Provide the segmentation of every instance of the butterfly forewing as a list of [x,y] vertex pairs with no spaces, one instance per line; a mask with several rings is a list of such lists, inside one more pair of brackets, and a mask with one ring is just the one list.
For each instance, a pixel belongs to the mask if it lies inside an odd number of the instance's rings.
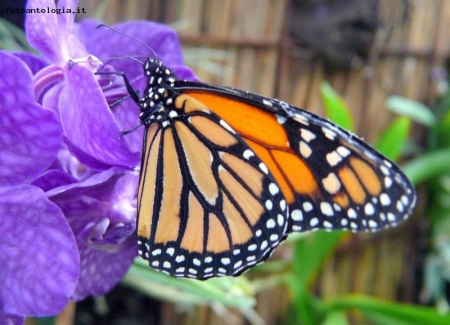
[[[374,231],[387,227],[396,225],[410,216],[415,202],[415,191],[400,169],[354,135],[336,126],[328,121],[318,118],[312,119],[310,114],[306,114],[293,108],[294,118],[285,121],[292,147],[296,153],[310,169],[312,174],[316,180],[317,188],[309,193],[298,193],[295,202],[290,205],[291,223],[290,231],[302,231],[306,229],[324,229],[328,230],[339,229],[358,231]],[[285,170],[290,168],[286,165]]]
[[332,230],[375,231],[385,227],[396,225],[410,216],[415,203],[415,191],[400,169],[354,135],[326,120],[315,115],[282,102],[232,88],[211,86],[191,87],[190,83],[179,84],[179,89],[209,106],[238,132],[252,149],[268,167],[276,179],[289,205],[290,219],[288,232],[295,232],[318,229]]
[[173,107],[166,107],[160,120],[150,125],[146,133],[138,203],[139,214],[138,227],[139,254],[149,261],[150,266],[174,276],[204,279],[212,277],[241,274],[245,270],[268,257],[273,249],[284,239],[288,222],[287,218],[288,208],[283,195],[270,171],[262,161],[230,126],[200,102],[188,96],[179,96]]

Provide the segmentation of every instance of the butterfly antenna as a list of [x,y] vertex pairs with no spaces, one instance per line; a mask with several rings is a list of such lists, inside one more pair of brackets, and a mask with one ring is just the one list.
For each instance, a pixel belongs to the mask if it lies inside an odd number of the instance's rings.
[[104,66],[115,60],[122,59],[130,59],[142,65],[145,64],[137,58],[147,58],[147,56],[139,55],[133,56],[125,55],[121,55],[119,56],[111,57],[109,58],[105,61]]
[[102,27],[106,27],[113,31],[118,33],[135,41],[143,45],[147,48],[153,53],[156,58],[158,58],[158,56],[154,50],[149,46],[143,42],[131,36],[119,31],[112,27],[108,25],[104,24],[100,24],[95,28],[97,29]]

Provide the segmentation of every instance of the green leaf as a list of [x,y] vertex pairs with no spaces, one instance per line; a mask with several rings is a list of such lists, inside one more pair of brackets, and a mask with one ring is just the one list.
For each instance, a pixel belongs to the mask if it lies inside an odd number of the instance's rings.
[[450,145],[450,108],[442,117],[439,121],[438,126],[436,129],[437,132],[431,133],[429,134],[435,137],[431,139],[434,140],[431,144],[435,147],[449,147]]
[[450,170],[450,148],[445,148],[447,149],[437,150],[432,152],[426,153],[402,165],[402,169],[413,185],[417,185],[423,182],[440,175]]
[[341,311],[336,311],[328,313],[322,325],[350,325],[350,323],[345,313]]
[[288,278],[287,285],[291,291],[293,295],[293,303],[291,311],[287,316],[284,323],[287,325],[294,324],[311,325],[315,325],[319,323],[319,319],[322,313],[321,312],[321,301],[312,296],[308,291],[304,283],[303,283],[293,276]]
[[339,297],[326,305],[327,310],[342,310],[355,309],[359,311],[376,324],[381,325],[442,325],[446,325],[450,324],[450,315],[441,315],[433,308],[416,305],[390,302],[362,295],[349,295]]
[[444,115],[444,116],[441,123],[441,128],[447,131],[450,130],[450,110],[448,110]]
[[306,285],[311,279],[318,272],[325,261],[326,257],[330,255],[339,242],[343,234],[344,233],[338,231],[334,232],[316,231],[318,232],[311,233],[310,236],[298,241],[295,245],[294,253],[292,262],[293,272],[293,276],[298,280]]
[[437,123],[437,119],[430,109],[424,105],[418,102],[398,96],[391,96],[386,100],[386,104],[389,109],[390,110],[396,113],[410,118],[414,121],[423,125],[431,127]]
[[102,20],[104,21],[105,19],[105,14],[108,8],[111,9],[111,2],[109,1],[101,1],[98,5],[92,16],[93,19]]
[[320,88],[322,100],[324,104],[325,108],[326,116],[332,121],[343,128],[347,130],[354,131],[354,122],[351,113],[349,109],[343,100],[333,89],[327,82],[323,82]]
[[55,316],[52,316],[48,317],[37,317],[32,319],[34,320],[36,325],[52,325],[56,324],[56,318]]
[[393,161],[397,161],[401,154],[402,149],[407,141],[411,124],[411,120],[406,117],[398,117],[385,129],[378,139],[375,148],[385,155],[387,157]]
[[23,30],[6,20],[0,17],[0,45],[1,49],[15,51],[24,51],[33,53],[37,52],[29,45]]
[[[433,301],[437,301],[440,297],[444,295],[446,282],[445,275],[446,256],[450,256],[448,250],[446,252],[445,249],[446,248],[443,244],[443,252],[438,251],[439,254],[433,253],[429,253],[426,257],[424,268],[424,289],[423,293],[426,293],[427,299],[433,299]],[[439,237],[434,240],[439,240]],[[441,242],[443,241],[441,238]]]
[[295,245],[294,254],[292,262],[292,272],[288,278],[287,284],[293,295],[293,304],[295,315],[297,321],[290,320],[290,323],[300,323],[303,325],[315,325],[319,323],[320,307],[320,302],[311,295],[307,290],[308,283],[312,278],[319,271],[327,256],[329,256],[341,239],[343,232],[329,232],[319,231],[310,234],[308,236],[297,241]]

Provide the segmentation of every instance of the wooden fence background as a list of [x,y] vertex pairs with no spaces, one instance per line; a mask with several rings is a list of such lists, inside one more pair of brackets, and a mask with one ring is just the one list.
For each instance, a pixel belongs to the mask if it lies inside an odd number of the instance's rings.
[[[289,37],[293,0],[130,0],[126,2],[119,0],[85,0],[80,2],[90,17],[104,9],[101,17],[108,25],[125,20],[146,19],[168,23],[178,30],[189,63],[203,81],[238,87],[280,99],[319,114],[324,114],[320,96],[320,83],[327,81],[338,91],[350,108],[355,118],[357,133],[371,142],[394,116],[385,109],[385,99],[391,95],[399,95],[432,105],[438,87],[431,76],[444,65],[450,54],[450,34],[447,29],[450,24],[450,0],[378,0],[379,25],[366,62],[357,68],[330,70],[321,59],[298,50],[299,41]],[[390,300],[417,302],[420,291],[420,270],[422,266],[423,234],[424,223],[415,215],[415,220],[395,229],[372,235],[351,235],[341,244],[335,255],[330,258],[313,285],[314,290],[322,297],[330,297],[344,293],[359,292]],[[172,304],[164,304],[161,313],[163,324],[230,324],[208,308],[199,308],[179,314]],[[284,315],[288,299],[283,288],[260,294],[257,311],[268,324],[276,324]],[[423,131],[413,126],[412,137],[419,142]],[[245,319],[237,315],[232,324],[245,324]]]

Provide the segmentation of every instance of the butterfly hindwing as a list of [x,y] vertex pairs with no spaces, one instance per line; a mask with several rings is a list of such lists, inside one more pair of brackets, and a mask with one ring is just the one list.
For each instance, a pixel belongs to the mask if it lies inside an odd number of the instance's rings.
[[204,279],[211,277],[240,274],[251,266],[267,258],[271,252],[284,239],[287,226],[288,207],[275,179],[262,161],[232,128],[204,105],[189,96],[178,96],[172,108],[166,106],[164,113],[167,118],[149,125],[145,134],[138,206],[138,230],[139,254],[149,261],[150,266],[175,276]]

